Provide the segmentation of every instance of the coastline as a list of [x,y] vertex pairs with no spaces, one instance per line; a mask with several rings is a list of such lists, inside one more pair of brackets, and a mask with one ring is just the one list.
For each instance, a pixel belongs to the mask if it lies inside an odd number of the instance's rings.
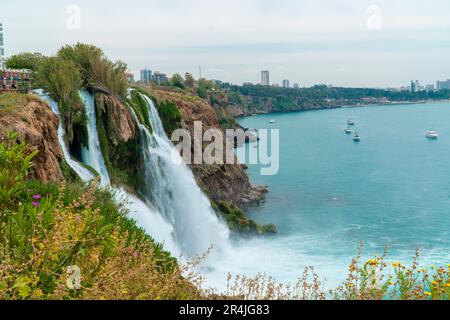
[[261,115],[276,114],[283,114],[304,112],[324,110],[332,110],[346,108],[368,107],[371,106],[401,106],[405,105],[426,104],[444,102],[450,103],[450,99],[427,99],[429,100],[407,101],[392,101],[384,103],[375,103],[355,104],[351,104],[339,106],[322,107],[306,109],[299,110],[283,111],[274,111],[268,112],[264,111],[251,114],[244,114],[234,117],[237,121],[240,119]]

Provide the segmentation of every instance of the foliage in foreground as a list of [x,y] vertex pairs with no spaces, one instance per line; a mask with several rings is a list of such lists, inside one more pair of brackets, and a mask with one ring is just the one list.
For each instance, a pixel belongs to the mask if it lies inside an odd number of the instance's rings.
[[175,260],[131,221],[126,216],[126,212],[122,207],[115,204],[110,191],[98,189],[95,183],[88,186],[73,184],[59,186],[51,184],[47,185],[26,179],[28,173],[31,168],[34,155],[27,152],[27,146],[23,143],[19,144],[15,142],[17,136],[10,134],[9,141],[0,144],[0,181],[1,185],[0,220],[0,299],[194,299],[199,297],[199,292],[193,284],[185,279],[191,276],[185,267],[180,267]]
[[[450,264],[446,267],[430,267],[432,269],[420,268],[418,261],[420,253],[418,249],[409,267],[395,261],[389,265],[386,261],[387,254],[363,262],[359,253],[349,266],[347,277],[343,284],[332,290],[325,290],[323,283],[315,272],[313,267],[306,268],[301,278],[294,284],[279,284],[272,278],[264,274],[258,274],[255,278],[229,275],[227,290],[221,297],[249,300],[368,300],[450,300]],[[359,252],[364,247],[361,245]]]

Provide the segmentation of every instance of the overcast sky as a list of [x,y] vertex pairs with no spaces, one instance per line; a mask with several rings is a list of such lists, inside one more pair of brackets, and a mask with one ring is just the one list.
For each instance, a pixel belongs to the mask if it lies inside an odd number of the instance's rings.
[[197,76],[201,65],[204,76],[240,84],[244,82],[259,82],[261,69],[270,70],[272,83],[287,79],[306,87],[318,83],[360,87],[406,86],[411,79],[418,79],[424,84],[450,78],[450,0],[382,0],[378,1],[354,0],[188,0],[124,0],[70,1],[30,0],[14,1],[0,0],[0,22],[4,23],[6,55],[26,51],[37,51],[52,55],[63,45],[80,41],[94,44],[102,48],[110,58],[123,60],[135,74],[143,67],[172,74],[190,72]]

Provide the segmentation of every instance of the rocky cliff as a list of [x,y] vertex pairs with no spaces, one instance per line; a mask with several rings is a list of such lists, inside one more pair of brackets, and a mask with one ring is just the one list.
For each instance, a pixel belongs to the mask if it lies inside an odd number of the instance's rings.
[[[59,121],[57,116],[53,114],[49,106],[38,98],[33,96],[28,96],[25,104],[8,111],[0,109],[0,135],[5,136],[8,131],[15,131],[19,133],[20,138],[26,141],[33,150],[39,150],[32,173],[32,177],[45,182],[54,181],[62,181],[64,177],[62,166],[64,159],[58,140],[57,132]],[[111,101],[106,97],[98,95],[97,100],[99,133],[103,151],[108,168],[114,179],[114,172],[120,176],[116,183],[124,183],[135,189],[138,182],[137,166],[139,154],[136,142],[136,126],[128,109],[120,101]],[[226,201],[240,207],[254,203],[263,199],[267,189],[253,186],[250,182],[243,165],[202,165],[191,165],[194,174],[202,189],[216,202]],[[207,129],[220,127],[216,113],[212,106],[204,100],[185,92],[173,92],[169,90],[153,90],[153,95],[159,105],[169,102],[175,103],[182,115],[180,126],[193,132],[194,121],[202,121],[204,133]]]
[[31,177],[45,182],[54,181],[61,181],[64,179],[60,164],[64,159],[62,151],[58,141],[58,136],[57,132],[59,121],[57,117],[52,112],[49,106],[45,103],[39,100],[37,97],[27,96],[26,102],[22,105],[15,106],[14,110],[3,110],[0,107],[0,137],[4,139],[8,131],[16,131],[19,135],[19,139],[27,142],[32,150],[38,150],[39,152],[34,162],[34,166],[31,173]]
[[[244,166],[240,164],[228,165],[192,165],[191,167],[197,180],[204,191],[213,201],[228,201],[237,206],[245,206],[262,200],[267,190],[266,188],[253,186],[250,182],[248,176],[244,170]],[[181,126],[189,130],[193,136],[194,121],[202,121],[202,128],[204,132],[212,128],[220,128],[218,118],[213,107],[204,100],[194,95],[184,92],[169,90],[151,90],[158,104],[162,104],[168,101],[175,103],[182,114]]]

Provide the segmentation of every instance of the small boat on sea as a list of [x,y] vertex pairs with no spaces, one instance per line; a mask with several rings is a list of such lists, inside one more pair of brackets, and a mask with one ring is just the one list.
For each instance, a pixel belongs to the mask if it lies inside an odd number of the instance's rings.
[[429,129],[426,135],[426,137],[429,139],[438,139],[439,135],[437,132],[437,131]]
[[348,124],[350,126],[354,126],[355,124],[355,123],[352,119],[348,119],[347,125]]
[[270,119],[270,124],[275,124],[276,122],[276,121],[272,119],[271,121]]
[[354,137],[353,135],[353,141],[358,142],[362,141],[361,140],[361,138],[358,133],[355,133]]
[[351,134],[352,132],[353,131],[349,128],[346,128],[345,131],[346,134]]

